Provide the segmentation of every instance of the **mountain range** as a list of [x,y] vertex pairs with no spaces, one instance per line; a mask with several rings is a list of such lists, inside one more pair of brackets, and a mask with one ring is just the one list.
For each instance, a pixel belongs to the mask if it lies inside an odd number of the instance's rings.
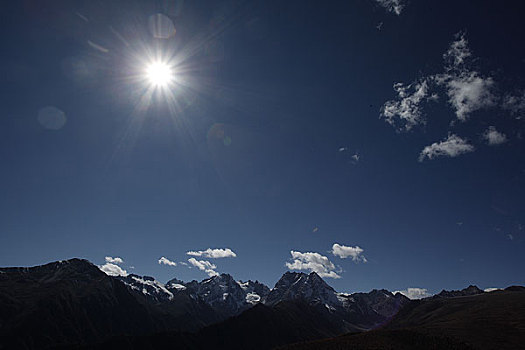
[[[412,301],[399,293],[394,294],[386,290],[373,290],[368,293],[338,293],[316,273],[286,272],[272,289],[257,281],[237,281],[228,274],[217,275],[204,280],[187,282],[173,279],[164,284],[151,277],[131,274],[126,276],[109,276],[87,260],[73,259],[27,268],[0,268],[0,349],[38,349],[58,347],[67,348],[139,348],[170,347],[193,349],[203,348],[256,349],[268,349],[293,343],[340,336],[346,333],[360,334],[389,329],[407,329],[424,323],[449,301],[489,295],[473,285],[461,291],[444,291],[423,301]],[[505,292],[525,297],[521,286]]]

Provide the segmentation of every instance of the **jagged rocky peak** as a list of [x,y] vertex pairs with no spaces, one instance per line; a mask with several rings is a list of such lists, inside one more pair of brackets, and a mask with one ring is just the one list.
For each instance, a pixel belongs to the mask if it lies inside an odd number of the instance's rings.
[[220,309],[225,315],[234,315],[239,313],[251,305],[246,300],[246,293],[230,274],[221,274],[219,275],[213,276],[200,282],[194,281],[185,284],[189,293],[195,298],[199,298],[209,305],[216,309]]
[[265,285],[257,281],[253,281],[249,280],[245,282],[241,281],[237,282],[241,288],[242,288],[246,295],[245,297],[245,301],[250,304],[256,304],[260,302],[270,293],[270,289]]
[[237,281],[229,274],[224,273],[205,279],[200,282],[194,280],[190,282],[184,282],[175,278],[166,283],[166,288],[170,291],[175,294],[182,292],[187,293],[195,299],[200,299],[209,305],[218,308],[225,308],[229,314],[235,314],[245,309],[262,301],[263,298],[267,296],[270,290],[267,286],[257,281]]
[[265,301],[266,305],[274,305],[285,300],[291,300],[302,299],[312,304],[319,303],[334,307],[340,306],[341,302],[338,298],[335,290],[324,281],[317,273],[313,272],[309,274],[294,272],[286,272],[276,284],[275,286],[268,295]]
[[402,306],[410,302],[410,299],[400,293],[394,294],[385,289],[374,289],[367,293],[355,293],[348,295],[340,296],[345,307],[350,310],[354,309],[357,307],[362,310],[368,310],[367,313],[370,314],[374,313],[381,317],[388,318],[396,314]]
[[453,297],[466,296],[482,294],[484,293],[484,291],[474,285],[470,285],[470,286],[461,290],[453,290],[451,291],[443,290],[438,294],[433,297],[443,297],[448,298]]
[[174,278],[170,280],[165,285],[167,289],[173,292],[174,291],[176,292],[186,290],[187,288],[182,280],[176,279],[178,278]]
[[130,274],[126,276],[118,276],[117,278],[125,284],[131,289],[140,292],[153,300],[158,302],[165,301],[173,299],[173,293],[167,289],[165,285],[159,282],[152,277],[148,276],[139,276],[134,274]]

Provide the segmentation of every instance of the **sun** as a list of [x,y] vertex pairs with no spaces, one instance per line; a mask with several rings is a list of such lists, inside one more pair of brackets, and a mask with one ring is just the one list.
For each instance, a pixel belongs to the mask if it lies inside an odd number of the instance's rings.
[[172,82],[174,78],[172,69],[169,65],[163,62],[153,62],[147,66],[146,71],[146,76],[151,85],[158,87],[166,87]]

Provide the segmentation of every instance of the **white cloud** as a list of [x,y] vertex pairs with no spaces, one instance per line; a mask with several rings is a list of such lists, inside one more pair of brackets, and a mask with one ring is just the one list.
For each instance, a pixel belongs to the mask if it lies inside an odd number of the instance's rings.
[[395,15],[400,15],[405,6],[402,0],[375,0],[378,4],[385,8],[387,11],[397,14]]
[[116,264],[120,264],[124,263],[123,259],[119,257],[115,257],[115,258],[107,256],[106,255],[105,260],[108,263]]
[[419,299],[431,296],[427,289],[423,288],[418,288],[414,287],[412,288],[408,288],[404,290],[395,291],[394,294],[399,293],[403,294],[404,295],[410,299]]
[[222,248],[216,249],[209,248],[203,251],[189,251],[185,254],[192,256],[195,256],[209,258],[220,258],[235,257],[237,256],[235,252],[233,252],[230,248],[220,249]]
[[460,121],[466,121],[470,113],[480,109],[489,107],[496,104],[496,98],[492,91],[494,84],[494,80],[490,77],[481,77],[478,72],[463,72],[459,74],[444,74],[437,80],[446,86],[447,94],[449,98],[449,102],[455,110],[455,114]]
[[443,141],[434,143],[431,145],[424,148],[420,154],[419,161],[422,162],[426,158],[431,159],[442,156],[455,157],[465,153],[473,152],[475,150],[474,146],[470,145],[467,141],[454,134],[449,134],[448,138]]
[[126,276],[128,275],[127,271],[123,269],[119,266],[115,264],[111,263],[107,263],[101,266],[98,268],[108,275],[113,276]]
[[456,40],[451,43],[448,50],[443,56],[444,59],[447,65],[446,69],[449,70],[456,69],[460,69],[465,64],[465,60],[472,55],[470,50],[468,47],[468,42],[465,37],[465,33],[463,32],[455,34]]
[[518,115],[525,111],[525,90],[518,95],[519,96],[514,96],[510,94],[508,94],[504,97],[502,107],[507,110],[513,115]]
[[335,271],[335,265],[326,257],[318,253],[312,252],[306,252],[304,253],[296,251],[291,251],[293,262],[291,263],[287,262],[286,265],[288,269],[293,270],[307,270],[312,272],[316,272],[319,276],[323,277],[336,278],[341,278]]
[[490,145],[498,145],[507,142],[508,140],[505,134],[498,132],[494,126],[491,126],[484,132],[483,137],[487,142]]
[[468,42],[465,37],[465,33],[459,32],[456,36],[456,40],[451,43],[447,52],[443,55],[445,62],[445,73],[443,74],[434,76],[435,81],[440,85],[445,86],[447,94],[449,98],[449,102],[455,110],[457,118],[461,121],[465,121],[470,113],[477,110],[495,105],[497,97],[491,92],[494,86],[494,80],[490,77],[484,77],[479,73],[470,69],[467,59],[473,55],[468,47]]
[[165,257],[161,257],[158,261],[159,264],[162,264],[172,266],[177,266],[177,263],[168,259]]
[[364,250],[358,246],[353,247],[349,246],[340,245],[334,242],[331,252],[334,256],[337,256],[341,258],[347,258],[351,257],[354,262],[358,262],[361,261],[365,263],[367,262],[367,259],[362,254]]
[[[455,112],[456,118],[461,121],[466,121],[472,112],[496,105],[499,99],[494,93],[495,82],[492,77],[483,75],[477,71],[472,69],[469,59],[472,55],[464,33],[458,33],[443,56],[445,64],[443,73],[426,76],[410,84],[394,83],[394,89],[397,94],[397,98],[386,102],[381,109],[381,116],[387,122],[400,130],[408,131],[417,125],[426,124],[426,120],[423,109],[423,104],[428,101],[438,101],[441,87],[448,98],[448,102]],[[509,96],[504,104],[508,110],[515,111],[525,108],[525,93],[522,104],[520,98]]]
[[206,272],[210,277],[219,275],[218,274],[218,272],[214,270],[218,267],[208,261],[202,260],[196,260],[195,258],[191,258],[187,260],[190,264],[196,267],[200,270]]
[[491,292],[499,290],[503,290],[501,288],[491,287],[492,288],[488,288],[484,289],[484,292]]
[[423,102],[429,99],[429,86],[428,79],[425,78],[418,82],[407,85],[400,83],[395,83],[393,87],[398,96],[399,99],[387,101],[383,106],[381,110],[381,116],[390,124],[395,127],[396,127],[398,123],[401,123],[400,129],[410,130],[413,127],[420,124],[425,124],[425,120],[423,116],[421,105]]

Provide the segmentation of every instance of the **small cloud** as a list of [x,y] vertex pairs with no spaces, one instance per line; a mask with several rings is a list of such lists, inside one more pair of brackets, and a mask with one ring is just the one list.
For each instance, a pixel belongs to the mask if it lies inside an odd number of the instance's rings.
[[219,275],[217,271],[214,270],[218,267],[217,266],[205,260],[196,260],[195,258],[191,258],[187,260],[192,266],[196,267],[200,270],[205,272],[206,273],[211,277]]
[[115,264],[111,263],[107,263],[99,267],[99,269],[105,273],[110,276],[126,276],[128,275],[127,271],[123,269],[119,266]]
[[[442,88],[447,96],[449,105],[454,109],[457,120],[466,121],[472,112],[497,105],[500,99],[494,93],[496,83],[492,77],[483,75],[471,67],[472,53],[469,48],[465,33],[459,32],[443,56],[445,62],[443,73],[423,77],[408,85],[401,83],[394,84],[394,89],[397,94],[397,98],[386,102],[381,109],[381,117],[400,131],[408,131],[417,125],[425,124],[426,120],[423,110],[423,103],[428,102],[437,102]],[[504,105],[508,109],[515,112],[525,107],[525,92],[522,103],[520,97],[508,96]]]
[[158,261],[159,264],[162,264],[172,266],[177,266],[177,263],[173,261],[171,261],[168,259],[164,257],[161,257]]
[[354,262],[361,262],[359,261],[366,263],[367,259],[361,254],[365,251],[364,250],[358,246],[353,247],[349,246],[340,245],[336,243],[334,243],[332,247],[331,253],[335,256],[337,256],[341,258],[347,258],[351,257]]
[[124,262],[122,258],[118,257],[113,258],[113,257],[106,256],[105,259],[105,260],[107,263],[118,264],[123,264]]
[[463,72],[456,75],[451,75],[447,74],[443,75],[439,81],[446,86],[449,102],[455,110],[457,118],[461,121],[466,121],[470,113],[480,109],[492,106],[496,104],[496,98],[491,91],[494,85],[494,80],[490,77],[481,77],[478,72]]
[[525,111],[525,89],[518,94],[519,95],[515,95],[507,94],[503,99],[502,108],[506,110],[510,111],[510,113],[518,118],[521,118],[521,114]]
[[383,7],[389,12],[394,13],[399,16],[404,8],[404,4],[402,0],[375,0],[379,5]]
[[314,233],[318,232],[319,230],[319,228],[318,227],[314,227],[312,231]]
[[390,124],[400,130],[408,131],[412,129],[414,126],[424,124],[426,123],[421,106],[423,102],[429,100],[429,78],[424,78],[421,80],[405,86],[403,83],[395,83],[393,87],[399,97],[395,100],[391,100],[386,102],[381,109],[381,116]]
[[188,265],[186,262],[182,261],[181,261],[178,263],[185,266],[189,266]]
[[358,163],[360,159],[360,155],[357,153],[355,153],[355,154],[351,156],[352,162],[353,164],[357,164]]
[[346,147],[341,147],[337,150],[340,152],[344,152],[347,151],[348,148]]
[[465,63],[466,59],[472,55],[471,51],[468,47],[468,42],[465,36],[465,32],[460,32],[455,35],[456,40],[451,43],[447,51],[443,56],[443,58],[447,64],[447,70],[456,69],[462,67]]
[[497,145],[502,144],[508,141],[506,135],[500,132],[498,132],[494,126],[490,126],[483,134],[483,138],[486,140],[489,145]]
[[507,234],[507,238],[512,241],[514,240],[514,236],[511,234]]
[[434,143],[431,145],[424,148],[420,154],[419,161],[422,162],[425,158],[432,159],[438,157],[444,156],[451,157],[456,157],[462,154],[472,152],[475,150],[474,146],[470,145],[467,141],[454,134],[449,134],[448,138],[443,141]]
[[458,226],[462,226],[463,224],[463,222],[458,222],[456,223]]
[[293,262],[291,263],[287,262],[286,265],[288,269],[293,270],[306,270],[311,272],[315,272],[321,277],[336,278],[336,279],[341,277],[335,271],[336,267],[327,257],[315,252],[306,252],[304,253],[296,251],[291,251]]
[[209,248],[203,251],[189,251],[185,254],[192,256],[195,256],[209,258],[222,258],[235,257],[237,256],[235,252],[233,252],[230,248],[226,248],[224,249],[220,248],[216,249]]
[[492,92],[494,85],[494,80],[490,77],[484,77],[478,72],[472,70],[467,64],[467,59],[473,55],[468,47],[468,43],[464,32],[456,33],[456,40],[451,43],[448,50],[443,56],[445,63],[445,73],[433,77],[437,84],[445,86],[446,92],[449,98],[449,103],[455,110],[457,118],[461,121],[465,121],[470,113],[477,110],[495,105],[497,98]]
[[428,297],[432,296],[431,295],[427,289],[423,288],[411,287],[413,288],[408,288],[404,290],[395,291],[394,294],[399,293],[403,294],[405,296],[410,299],[420,299]]
[[502,288],[491,287],[489,288],[484,289],[484,292],[491,292],[499,290],[502,290]]

